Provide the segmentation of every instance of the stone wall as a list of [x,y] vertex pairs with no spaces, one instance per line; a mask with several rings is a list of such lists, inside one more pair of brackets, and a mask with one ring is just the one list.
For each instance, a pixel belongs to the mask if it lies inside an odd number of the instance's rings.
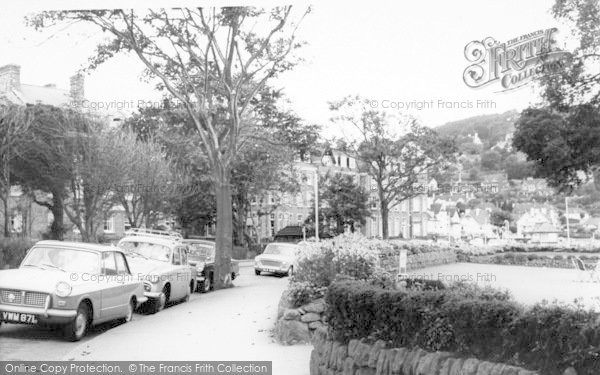
[[504,364],[482,361],[472,358],[461,358],[447,352],[439,352],[431,353],[418,348],[411,349],[403,348],[386,348],[385,342],[379,341],[372,344],[368,343],[363,340],[352,340],[346,345],[330,340],[325,329],[319,328],[312,336],[313,349],[310,360],[310,375],[537,375],[539,373]]
[[310,342],[313,333],[319,328],[325,328],[326,319],[324,313],[326,305],[324,299],[319,299],[298,308],[292,308],[286,294],[283,294],[279,307],[278,314],[278,318],[275,331],[275,336],[280,343],[287,345]]

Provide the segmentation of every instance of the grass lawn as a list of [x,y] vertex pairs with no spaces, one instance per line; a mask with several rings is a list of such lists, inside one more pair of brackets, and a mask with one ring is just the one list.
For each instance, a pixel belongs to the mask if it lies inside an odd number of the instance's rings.
[[551,302],[555,300],[566,303],[573,303],[575,299],[580,300],[585,306],[593,308],[600,312],[600,283],[586,282],[581,282],[581,276],[575,269],[564,269],[516,266],[483,264],[465,263],[456,263],[448,265],[436,266],[410,272],[411,276],[432,279],[439,279],[447,283],[460,280],[464,280],[476,283],[481,286],[489,286],[510,291],[517,301],[529,305],[546,300]]

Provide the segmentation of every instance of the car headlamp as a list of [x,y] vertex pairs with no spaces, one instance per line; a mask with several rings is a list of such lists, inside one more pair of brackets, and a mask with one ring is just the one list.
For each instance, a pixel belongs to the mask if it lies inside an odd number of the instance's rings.
[[154,284],[158,283],[160,279],[158,275],[150,275],[149,277],[149,281]]
[[66,297],[70,295],[72,291],[72,287],[68,283],[64,282],[61,281],[56,284],[55,289],[55,294],[60,297]]

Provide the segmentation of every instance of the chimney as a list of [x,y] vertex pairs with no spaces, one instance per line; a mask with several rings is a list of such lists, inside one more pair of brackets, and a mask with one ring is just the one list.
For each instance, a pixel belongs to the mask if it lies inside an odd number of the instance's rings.
[[82,103],[85,97],[84,90],[84,77],[82,73],[78,73],[70,78],[70,92],[71,100],[77,103]]
[[4,93],[9,91],[13,89],[20,89],[20,66],[15,64],[11,64],[0,67],[0,93]]

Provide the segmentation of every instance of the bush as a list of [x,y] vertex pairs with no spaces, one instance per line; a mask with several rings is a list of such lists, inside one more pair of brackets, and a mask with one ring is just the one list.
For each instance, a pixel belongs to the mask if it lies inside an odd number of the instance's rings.
[[579,375],[596,375],[598,367],[600,328],[596,321],[598,315],[579,306],[540,305],[527,309],[518,304],[505,292],[459,284],[445,289],[419,291],[407,289],[398,291],[379,288],[367,282],[345,280],[332,284],[326,293],[328,323],[334,340],[346,343],[352,339],[369,338],[389,342],[392,346],[419,347],[431,351],[449,351],[490,361],[504,362],[530,368],[544,374],[559,375],[569,366],[574,366]]
[[297,308],[317,299],[324,297],[327,287],[319,287],[313,284],[306,282],[297,282],[291,284],[290,288],[288,289],[290,301],[293,307]]
[[346,238],[342,236],[338,236],[333,240],[325,241],[312,251],[307,252],[299,259],[297,268],[292,279],[292,283],[297,282],[307,282],[313,284],[318,287],[328,287],[338,275],[346,275],[358,280],[366,280],[370,278],[375,271],[377,261],[376,252],[370,249],[365,249],[363,244],[351,242]]
[[0,269],[4,268],[7,266],[10,268],[16,268],[20,263],[23,259],[27,251],[32,247],[35,242],[25,238],[2,238],[0,241]]

